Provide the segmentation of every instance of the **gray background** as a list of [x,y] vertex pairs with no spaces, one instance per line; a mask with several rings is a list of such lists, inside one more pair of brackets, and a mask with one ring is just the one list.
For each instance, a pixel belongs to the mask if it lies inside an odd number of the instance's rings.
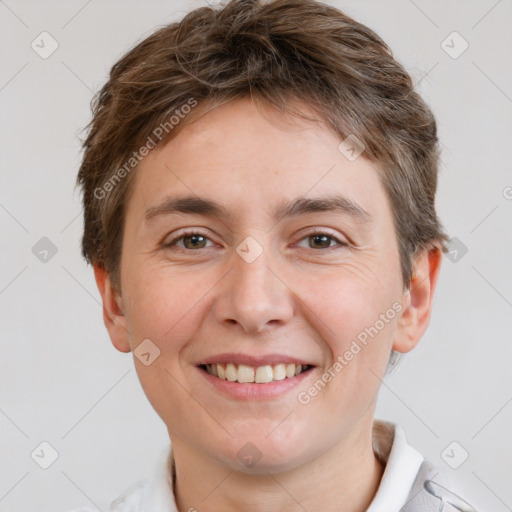
[[[81,206],[74,182],[80,159],[78,135],[89,119],[89,102],[113,63],[135,42],[204,1],[42,1],[0,0],[0,38],[2,62],[0,72],[0,223],[1,227],[0,304],[0,511],[62,511],[84,505],[102,509],[127,486],[150,473],[155,459],[167,445],[167,432],[140,389],[131,357],[113,349],[102,321],[99,300],[92,273],[80,257]],[[431,326],[418,348],[403,359],[399,368],[382,386],[377,416],[402,424],[411,443],[443,471],[478,510],[512,511],[511,460],[512,387],[510,378],[512,311],[511,221],[512,199],[512,66],[512,4],[511,0],[449,1],[404,0],[386,1],[330,1],[378,32],[409,71],[438,118],[443,155],[438,202],[439,213],[450,235],[459,239],[468,250],[464,255],[459,246],[454,263],[445,257]],[[60,45],[53,54],[44,60],[30,46],[46,30]],[[38,446],[45,440],[58,451],[58,459],[46,470],[32,460],[49,463],[50,450]],[[45,255],[45,242],[31,250],[42,237],[48,237],[58,250]],[[449,55],[461,51],[463,41],[451,33],[457,31],[470,47],[456,59]],[[466,450],[470,457],[457,469],[450,468],[460,463]]]

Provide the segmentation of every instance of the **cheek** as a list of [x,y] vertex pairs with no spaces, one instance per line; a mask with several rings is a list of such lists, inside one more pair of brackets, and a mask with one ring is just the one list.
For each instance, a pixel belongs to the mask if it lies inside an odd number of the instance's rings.
[[[131,273],[132,278],[127,284],[125,292],[127,306],[127,320],[136,345],[142,339],[149,338],[157,344],[161,351],[167,351],[172,347],[178,347],[180,339],[186,340],[190,331],[198,326],[200,322],[199,317],[208,291],[211,287],[205,278],[204,274],[200,276],[191,271],[179,272],[174,271],[171,277],[169,272],[156,268],[145,272],[135,271]],[[169,340],[174,342],[169,347]]]
[[333,407],[342,416],[350,410],[356,415],[362,414],[375,398],[391,352],[394,334],[399,316],[400,304],[396,301],[399,296],[400,282],[396,275],[379,277],[381,273],[363,272],[359,268],[349,269],[345,268],[323,282],[316,281],[315,288],[325,290],[323,293],[305,293],[308,287],[302,289],[302,297],[307,297],[302,313],[314,330],[321,338],[326,354],[325,360],[327,365],[323,370],[323,377],[330,380],[328,386],[324,389],[320,382],[317,387],[322,390],[320,399],[314,398],[316,390],[301,390],[306,393],[305,400],[312,399],[320,410],[325,407]]
[[398,300],[400,287],[395,280],[380,278],[378,274],[345,268],[334,274],[320,279],[316,277],[313,283],[310,279],[299,280],[303,283],[302,290],[296,290],[307,307],[302,311],[305,316],[309,310],[309,319],[316,327],[330,339],[339,340],[337,348],[342,348],[345,343],[357,337],[357,335],[378,322],[382,315],[387,314],[384,328],[379,321],[380,330],[388,332],[395,317],[393,305]]
[[167,425],[173,425],[177,416],[185,424],[192,424],[194,420],[202,412],[190,404],[190,397],[185,390],[187,385],[183,378],[180,355],[201,324],[201,317],[204,313],[205,280],[204,275],[200,278],[189,271],[187,275],[174,272],[172,276],[164,269],[155,268],[131,273],[131,279],[124,290],[127,298],[127,319],[131,336],[132,349],[136,347],[142,340],[149,339],[158,347],[159,355],[150,365],[146,366],[134,358],[137,373],[144,392],[157,413]]
[[314,416],[325,414],[326,409],[330,411],[330,418],[339,418],[339,425],[345,425],[348,417],[354,421],[363,416],[374,403],[391,351],[393,338],[399,315],[393,293],[381,283],[376,287],[366,282],[345,275],[343,279],[330,281],[330,292],[323,294],[321,300],[311,298],[303,312],[314,331],[320,335],[326,351],[326,366],[311,387],[300,389],[299,403],[304,404],[304,414],[311,416],[311,410],[315,411]]

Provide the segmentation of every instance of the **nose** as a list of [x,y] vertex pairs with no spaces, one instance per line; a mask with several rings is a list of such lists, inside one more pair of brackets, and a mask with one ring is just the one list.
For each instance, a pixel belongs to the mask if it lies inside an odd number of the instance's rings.
[[271,256],[270,250],[264,250],[252,263],[235,253],[233,259],[233,267],[221,284],[214,306],[215,317],[218,322],[231,327],[236,326],[247,333],[256,334],[274,329],[285,324],[292,318],[294,313],[293,300],[293,293],[288,286],[283,277],[279,275],[278,266]]

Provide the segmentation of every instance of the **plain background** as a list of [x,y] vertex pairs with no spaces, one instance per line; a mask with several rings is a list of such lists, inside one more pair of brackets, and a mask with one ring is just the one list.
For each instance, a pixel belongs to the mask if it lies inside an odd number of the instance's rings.
[[[0,43],[2,47],[0,77],[0,221],[1,225],[0,306],[0,510],[4,512],[59,512],[87,505],[106,511],[109,502],[133,483],[150,474],[155,460],[168,444],[166,429],[143,395],[135,373],[131,354],[121,354],[112,347],[103,323],[92,271],[82,260],[79,247],[82,223],[80,197],[73,187],[80,160],[78,133],[90,120],[89,101],[103,83],[110,68],[125,51],[157,27],[180,18],[203,1],[42,1],[0,0]],[[512,385],[510,376],[512,316],[511,214],[512,208],[512,68],[510,64],[512,7],[511,0],[449,1],[404,0],[386,1],[330,1],[374,30],[391,46],[397,59],[405,65],[438,119],[443,155],[437,210],[451,237],[457,237],[455,262],[445,257],[431,326],[417,349],[405,357],[398,368],[382,385],[377,416],[403,425],[410,443],[441,469],[477,510],[512,511],[511,462]],[[46,30],[60,46],[45,60],[31,48],[31,42]],[[59,457],[48,469],[41,469],[30,453],[52,455],[40,442],[51,443]],[[45,236],[58,251],[41,262],[33,248]],[[463,460],[466,450],[469,456],[458,469],[451,469]],[[466,42],[470,47],[454,59]]]

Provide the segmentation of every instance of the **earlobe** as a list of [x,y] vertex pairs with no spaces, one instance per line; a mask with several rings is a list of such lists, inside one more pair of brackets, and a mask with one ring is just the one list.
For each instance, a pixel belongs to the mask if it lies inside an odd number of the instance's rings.
[[106,271],[103,267],[95,265],[94,270],[95,279],[102,298],[103,308],[103,319],[114,347],[121,352],[130,352],[131,350],[128,331],[126,327],[126,319],[124,315],[124,305],[122,297],[114,289]]
[[438,278],[441,264],[442,254],[440,247],[436,245],[430,249],[422,251],[415,259],[413,269],[413,276],[409,289],[404,292],[402,303],[403,307],[392,349],[402,353],[409,352],[417,345],[429,324],[432,310],[434,293]]

